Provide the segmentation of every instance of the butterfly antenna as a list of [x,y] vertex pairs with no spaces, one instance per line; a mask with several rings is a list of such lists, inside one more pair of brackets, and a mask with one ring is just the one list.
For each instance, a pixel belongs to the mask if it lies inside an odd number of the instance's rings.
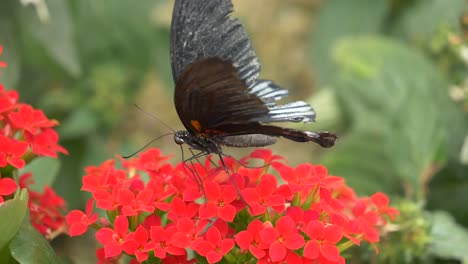
[[127,159],[132,157],[140,152],[153,143],[161,138],[169,135],[173,135],[175,133],[169,133],[162,135],[152,140],[148,143],[139,149],[135,152],[130,155],[127,156],[123,156],[124,159]]
[[176,131],[171,128],[171,127],[161,120],[154,115],[144,110],[136,104],[133,105],[137,108],[137,109],[151,117],[159,122],[169,129],[173,132],[175,133]]

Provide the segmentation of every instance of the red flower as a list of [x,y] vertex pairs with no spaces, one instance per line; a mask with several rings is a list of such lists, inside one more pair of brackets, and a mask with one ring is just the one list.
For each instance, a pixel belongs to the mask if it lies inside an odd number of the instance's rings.
[[197,204],[193,202],[186,203],[179,198],[180,197],[175,197],[171,202],[170,209],[167,216],[171,221],[176,222],[180,218],[184,217],[191,218],[197,213],[200,206]]
[[122,245],[125,237],[128,231],[129,226],[128,219],[124,216],[121,215],[116,217],[114,224],[114,229],[108,228],[102,228],[96,233],[96,237],[98,241],[104,245],[105,257],[108,258],[120,255],[122,251]]
[[26,162],[21,158],[26,152],[28,148],[28,143],[20,141],[14,139],[10,139],[4,136],[0,135],[0,167],[4,167],[9,164],[19,169],[23,168]]
[[98,217],[97,213],[92,213],[93,206],[94,200],[90,199],[87,203],[85,213],[81,211],[77,210],[72,211],[67,215],[66,220],[70,227],[69,232],[70,236],[75,236],[80,235],[86,232],[89,226],[97,221]]
[[205,219],[213,218],[217,216],[222,219],[228,222],[232,222],[235,216],[236,212],[236,208],[231,204],[238,196],[234,186],[230,185],[223,186],[223,189],[217,183],[213,182],[207,182],[205,185],[205,190],[207,202],[199,207],[199,214],[200,218]]
[[124,252],[130,255],[135,255],[138,261],[141,262],[145,261],[148,257],[148,253],[144,249],[148,242],[148,238],[149,238],[147,230],[142,226],[138,226],[138,227],[135,232],[130,233],[126,236],[125,237],[125,242],[122,243],[122,247],[121,247]]
[[59,139],[58,133],[51,129],[47,128],[42,130],[39,134],[35,135],[29,133],[25,133],[25,137],[27,141],[31,143],[32,147],[32,151],[39,156],[47,156],[57,158],[57,152],[62,152],[60,153],[68,154],[67,150],[57,144]]
[[379,214],[383,215],[387,215],[389,216],[391,220],[395,220],[397,214],[398,216],[399,212],[396,208],[389,207],[390,202],[388,197],[384,194],[380,192],[378,192],[371,196],[370,198],[373,204],[377,207]]
[[[4,68],[8,66],[7,65],[5,62],[1,61],[0,62],[0,67]],[[0,56],[2,54],[3,50],[3,46],[0,45]]]
[[170,226],[165,229],[160,226],[152,226],[150,232],[151,242],[146,245],[145,251],[149,251],[153,250],[156,257],[160,259],[165,259],[168,253],[174,255],[185,255],[186,252],[185,249],[174,246],[171,242],[172,235],[176,233],[178,227],[174,226]]
[[295,250],[301,248],[305,242],[303,237],[297,233],[297,230],[293,221],[290,217],[286,216],[279,219],[276,224],[275,228],[271,227],[267,227],[260,232],[260,236],[263,242],[269,245],[269,255],[272,261],[279,261],[285,258],[289,250]]
[[202,256],[206,257],[209,263],[216,263],[220,261],[224,257],[222,256],[226,254],[233,248],[234,244],[233,239],[223,239],[218,229],[213,226],[206,233],[206,240],[201,241],[195,245],[195,251]]
[[22,105],[17,112],[13,112],[9,114],[9,118],[15,128],[21,129],[27,131],[33,135],[35,135],[39,132],[41,128],[47,128],[55,126],[58,122],[54,120],[49,120],[44,114],[41,110],[36,110],[29,105]]
[[340,263],[337,261],[341,261],[340,251],[336,244],[340,241],[343,236],[343,233],[341,228],[335,225],[325,225],[319,221],[312,221],[307,225],[306,233],[311,240],[307,242],[304,248],[304,257],[314,260],[319,259],[325,259],[334,263]]
[[208,222],[207,220],[200,220],[195,224],[191,219],[187,218],[180,218],[177,222],[177,232],[173,235],[171,239],[171,243],[177,247],[182,248],[190,247],[191,248],[198,243],[201,239],[199,235],[204,229],[207,226]]
[[364,239],[370,243],[374,243],[380,241],[380,237],[378,232],[375,227],[379,221],[379,218],[376,212],[369,209],[367,199],[359,199],[355,204],[352,211],[355,217],[356,218],[351,220],[346,226],[346,232],[350,234],[364,235]]
[[170,158],[167,156],[163,156],[161,155],[161,151],[158,149],[151,149],[141,154],[139,158],[135,161],[132,162],[132,165],[125,161],[123,164],[125,166],[133,166],[137,169],[148,172],[150,175],[154,175],[158,173],[162,162],[167,160]]
[[290,206],[286,211],[286,216],[289,216],[295,223],[298,230],[304,231],[308,223],[313,220],[318,220],[320,215],[319,216],[319,212],[312,210],[305,210],[305,212],[302,208],[294,206]]
[[272,165],[275,161],[284,160],[285,160],[282,156],[278,155],[273,155],[271,150],[269,149],[257,149],[253,151],[249,156],[251,158],[261,159],[264,160],[265,165]]
[[154,212],[154,207],[152,204],[152,197],[153,193],[151,190],[147,189],[140,192],[136,196],[133,192],[127,189],[122,188],[119,193],[119,203],[122,207],[122,214],[126,216],[135,216],[139,214],[137,213],[144,212]]
[[277,189],[277,182],[275,177],[271,175],[267,174],[262,177],[258,185],[254,188],[248,188],[243,190],[241,194],[245,200],[252,210],[252,215],[256,216],[265,213],[268,207],[272,207],[274,209],[279,213],[284,211],[285,205],[285,201],[284,197],[280,195],[275,193]]
[[13,179],[9,178],[0,178],[0,204],[4,202],[4,200],[3,196],[11,195],[11,194],[15,192],[17,188],[17,184],[16,183]]
[[16,103],[19,97],[18,92],[14,91],[6,91],[6,93],[4,87],[0,82],[0,111],[1,117],[0,115],[0,120],[3,120],[8,112],[12,110],[17,106]]
[[263,223],[257,219],[249,224],[246,231],[242,231],[238,233],[235,237],[235,239],[240,248],[244,250],[249,250],[252,255],[259,259],[263,258],[266,254],[265,249],[268,249],[268,245],[265,244],[260,238],[260,233],[264,228]]
[[44,236],[48,239],[51,239],[62,232],[65,231],[65,227],[66,221],[63,213],[65,210],[65,202],[63,198],[57,195],[53,189],[45,185],[43,193],[39,193],[29,189],[29,201],[28,205],[31,217],[31,224]]

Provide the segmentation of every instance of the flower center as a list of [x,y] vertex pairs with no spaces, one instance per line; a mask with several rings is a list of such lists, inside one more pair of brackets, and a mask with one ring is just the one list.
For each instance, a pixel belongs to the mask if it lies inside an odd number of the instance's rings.
[[224,207],[225,203],[224,205],[224,200],[218,200],[218,206],[223,207]]

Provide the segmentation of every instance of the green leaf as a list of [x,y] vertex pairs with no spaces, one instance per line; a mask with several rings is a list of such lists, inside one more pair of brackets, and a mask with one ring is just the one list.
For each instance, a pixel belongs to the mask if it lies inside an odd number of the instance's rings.
[[348,184],[358,192],[356,193],[369,195],[379,191],[384,192],[389,195],[401,193],[400,180],[395,176],[396,172],[388,163],[389,158],[385,152],[381,151],[381,146],[383,142],[383,136],[379,133],[374,133],[370,131],[355,131],[343,138],[339,138],[336,145],[331,149],[327,151],[327,155],[321,160],[333,175],[338,175],[345,178]]
[[429,39],[440,26],[450,26],[453,28],[458,28],[459,19],[466,7],[466,0],[452,0],[448,1],[444,0],[425,0],[423,1],[416,1],[415,5],[407,9],[406,12],[396,25],[396,31],[402,34],[407,38],[419,41],[425,41]]
[[11,242],[9,247],[13,258],[21,264],[50,264],[61,263],[47,240],[34,228],[30,225],[29,217],[25,217],[23,221],[18,233]]
[[312,60],[321,86],[328,84],[332,81],[335,70],[335,66],[332,59],[332,53],[334,45],[341,39],[345,37],[373,34],[379,31],[385,18],[385,14],[387,3],[383,0],[355,0],[351,1],[333,0],[323,1],[323,5],[319,11],[318,16],[313,26],[313,38],[311,42],[311,50]]
[[35,37],[52,58],[59,64],[63,66],[68,73],[75,77],[79,76],[81,72],[80,64],[76,47],[75,46],[73,36],[74,36],[73,25],[68,8],[67,1],[59,0],[47,0],[45,1],[48,11],[48,17],[41,20],[32,5],[20,9],[21,19],[23,25],[33,37]]
[[62,139],[63,140],[82,137],[90,134],[95,133],[98,125],[98,121],[94,112],[85,107],[81,107],[76,110],[70,114],[70,116],[65,119],[62,123],[62,125],[57,129]]
[[468,135],[466,136],[465,137],[464,142],[462,148],[460,156],[460,160],[462,164],[467,165],[468,165]]
[[8,20],[0,19],[0,45],[3,46],[3,52],[0,56],[0,61],[3,61],[7,63],[7,68],[0,68],[0,82],[4,85],[6,89],[11,89],[15,86],[19,79],[20,63],[20,58],[17,50],[13,28],[12,24]]
[[446,259],[454,259],[468,261],[468,251],[466,250],[468,247],[468,230],[457,223],[451,215],[443,211],[433,212],[431,216],[432,220],[432,242],[428,251],[438,257]]
[[29,186],[32,190],[36,191],[41,192],[43,191],[45,186],[51,186],[53,183],[56,177],[60,167],[60,162],[58,159],[49,157],[38,157],[22,169],[20,170],[20,174],[27,173],[32,173],[34,181],[34,184]]
[[[446,155],[442,155],[447,144],[446,137],[448,133],[445,120],[453,118],[451,111],[454,106],[450,101],[446,92],[448,84],[438,70],[422,55],[397,42],[388,39],[375,37],[346,38],[339,42],[334,51],[334,56],[338,69],[335,86],[336,93],[345,113],[352,124],[351,133],[362,133],[360,144],[369,145],[373,143],[374,147],[366,146],[371,152],[364,155],[364,159],[370,156],[381,157],[385,162],[384,167],[393,175],[387,177],[397,177],[408,184],[419,198],[423,191],[425,175],[431,166],[438,165],[445,160]],[[354,147],[350,147],[342,155],[356,155]],[[376,140],[370,141],[365,140],[369,133],[376,136]],[[376,177],[375,173],[369,173],[360,176],[367,178]],[[337,143],[343,144],[349,138]],[[354,144],[344,144],[348,147]],[[360,164],[356,163],[356,170]]]
[[24,189],[16,193],[14,198],[6,201],[0,205],[0,234],[0,249],[3,249],[6,245],[17,233],[21,226],[21,224],[26,215],[28,207],[28,193],[26,189]]

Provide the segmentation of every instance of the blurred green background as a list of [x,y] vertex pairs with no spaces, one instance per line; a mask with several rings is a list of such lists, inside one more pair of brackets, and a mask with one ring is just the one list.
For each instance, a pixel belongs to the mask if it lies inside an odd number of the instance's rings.
[[[379,259],[372,259],[365,251],[353,255],[353,263],[468,263],[468,90],[468,10],[466,0],[234,0],[235,16],[245,24],[263,67],[262,78],[272,79],[291,91],[289,100],[298,99],[307,100],[315,107],[318,117],[316,123],[296,126],[303,129],[336,131],[340,138],[335,148],[323,150],[312,144],[299,144],[282,140],[271,149],[287,158],[291,165],[308,162],[326,164],[331,174],[345,177],[350,185],[363,195],[381,191],[390,195],[402,211],[400,235],[394,235],[381,251]],[[87,198],[79,191],[85,166],[100,164],[104,160],[131,153],[155,137],[168,132],[167,128],[134,107],[135,103],[176,129],[183,129],[172,103],[173,87],[169,58],[169,34],[173,0],[34,0],[0,0],[0,45],[5,46],[1,60],[10,64],[0,77],[0,81],[10,88],[19,90],[22,101],[44,110],[49,117],[60,121],[61,144],[69,150],[70,156],[61,156],[59,165],[44,161],[34,169],[42,172],[43,182],[53,184],[58,193],[66,198],[71,209],[83,207]],[[86,237],[72,241],[62,236],[55,244],[62,254],[67,254],[78,263],[89,263],[92,250],[84,254],[82,247],[90,247]],[[173,162],[180,161],[180,152],[170,136],[153,143],[166,154],[173,154]],[[225,152],[240,157],[252,150],[226,149]]]

